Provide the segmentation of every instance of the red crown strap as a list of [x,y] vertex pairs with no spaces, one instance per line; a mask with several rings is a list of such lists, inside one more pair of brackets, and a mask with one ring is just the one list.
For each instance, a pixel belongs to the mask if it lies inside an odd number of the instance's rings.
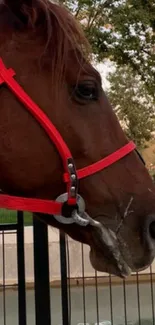
[[15,75],[14,71],[6,68],[1,58],[0,61],[0,79],[4,81],[10,89],[16,96],[26,107],[28,110],[35,118],[43,128],[46,132],[51,140],[55,145],[59,153],[62,158],[65,170],[68,171],[67,165],[66,164],[68,159],[72,157],[72,156],[69,149],[58,131],[51,121],[49,119],[36,103],[32,101],[32,100],[26,93],[22,88],[13,78],[14,74]]

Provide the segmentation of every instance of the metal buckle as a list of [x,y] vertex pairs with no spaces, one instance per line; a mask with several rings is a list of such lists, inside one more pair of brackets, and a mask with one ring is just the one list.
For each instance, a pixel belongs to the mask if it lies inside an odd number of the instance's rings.
[[69,198],[75,198],[76,200],[76,205],[78,206],[78,210],[75,206],[71,212],[71,216],[69,217],[61,215],[53,215],[55,219],[59,222],[63,224],[71,224],[75,223],[81,226],[86,226],[88,225],[90,221],[85,216],[85,203],[82,197],[77,193],[78,191],[78,179],[76,169],[73,158],[69,158],[67,162],[69,177],[70,177],[69,184],[70,185],[68,193],[61,194],[56,200],[58,202],[64,203],[68,201]]
[[[78,194],[77,193],[76,199],[77,197],[78,212],[75,208],[72,212],[71,217],[67,217],[60,215],[53,215],[55,219],[59,222],[63,224],[71,224],[75,223],[81,226],[86,226],[89,224],[89,220],[86,218],[85,217],[85,203],[82,197]],[[68,198],[68,193],[63,193],[65,194],[61,194],[56,200],[57,202],[61,202],[63,203],[67,202]]]
[[69,158],[67,163],[68,167],[68,171],[70,176],[70,185],[69,194],[68,192],[69,196],[68,198],[67,196],[67,201],[69,197],[70,198],[76,198],[78,190],[78,179],[76,169],[73,158]]

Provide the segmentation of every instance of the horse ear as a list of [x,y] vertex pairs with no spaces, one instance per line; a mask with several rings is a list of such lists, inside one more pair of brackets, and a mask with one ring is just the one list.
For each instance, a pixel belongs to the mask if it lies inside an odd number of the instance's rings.
[[21,19],[23,23],[32,24],[34,25],[37,18],[36,16],[37,16],[34,4],[35,1],[36,3],[36,0],[5,0],[5,3],[8,8],[20,19]]

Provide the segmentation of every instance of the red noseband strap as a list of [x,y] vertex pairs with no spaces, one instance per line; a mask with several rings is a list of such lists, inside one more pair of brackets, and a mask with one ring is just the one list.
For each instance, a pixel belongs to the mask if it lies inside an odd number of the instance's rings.
[[[94,174],[102,170],[111,165],[117,161],[124,157],[136,148],[135,144],[131,141],[129,143],[122,147],[106,157],[90,165],[79,170],[77,170],[77,173],[78,179],[81,179]],[[64,176],[64,181],[67,182],[69,181],[69,178],[67,173],[65,173]]]
[[[135,144],[132,141],[127,144],[105,158],[93,164],[83,168],[77,171],[70,151],[60,134],[53,124],[36,103],[34,103],[21,87],[14,79],[15,73],[12,69],[7,69],[3,62],[0,58],[0,84],[5,83],[7,86],[14,94],[19,100],[34,117],[42,127],[45,131],[49,137],[51,141],[56,147],[62,159],[63,163],[64,171],[64,175],[63,180],[67,183],[68,203],[70,205],[76,205],[76,200],[78,187],[77,186],[78,180],[83,178],[94,174],[100,171],[114,163],[122,158],[128,154],[136,148]],[[19,210],[50,214],[61,215],[62,211],[62,203],[49,200],[34,199],[18,197],[6,195],[0,195],[0,208],[6,208],[15,210]]]

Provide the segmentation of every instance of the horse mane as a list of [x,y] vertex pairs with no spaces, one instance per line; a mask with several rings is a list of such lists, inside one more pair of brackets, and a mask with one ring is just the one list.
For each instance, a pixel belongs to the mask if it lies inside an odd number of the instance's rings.
[[52,65],[52,73],[54,80],[55,87],[64,75],[64,72],[68,65],[69,52],[73,52],[72,54],[81,66],[82,66],[83,61],[90,61],[90,46],[80,25],[67,9],[61,4],[53,3],[49,0],[5,0],[5,4],[14,15],[20,19],[24,27],[23,28],[27,27],[28,29],[39,30],[39,37],[43,36],[45,43],[44,49],[41,58],[48,58],[48,62],[51,57],[52,59],[51,63]]

